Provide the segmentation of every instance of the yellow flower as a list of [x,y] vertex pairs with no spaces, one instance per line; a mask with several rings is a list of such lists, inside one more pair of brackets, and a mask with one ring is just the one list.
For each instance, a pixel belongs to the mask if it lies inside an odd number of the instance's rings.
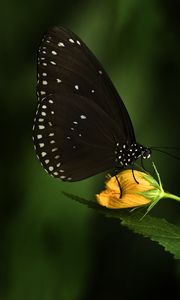
[[[148,207],[143,217],[155,206],[160,199],[165,198],[174,199],[172,200],[180,201],[180,197],[170,193],[164,191],[162,185],[160,177],[158,172],[154,163],[153,162],[153,166],[158,180],[158,182],[149,174],[135,170],[134,171],[134,178],[132,173],[132,169],[125,170],[107,180],[106,185],[106,189],[99,194],[96,195],[97,202],[101,205],[112,209],[131,208],[135,207],[139,207],[147,205]],[[117,182],[116,176],[119,180]],[[121,186],[121,191],[119,190]]]
[[[138,207],[147,205],[148,207],[146,212],[144,216],[155,206],[160,199],[164,198],[168,198],[173,199],[180,202],[180,197],[170,193],[164,191],[162,185],[160,177],[158,172],[154,163],[153,164],[154,169],[158,180],[158,182],[149,174],[135,170],[134,171],[134,178],[131,170],[125,170],[121,172],[117,175],[110,178],[106,183],[106,189],[96,196],[96,198],[99,204],[108,208],[114,209],[129,208]],[[121,187],[121,192],[120,190],[119,183]],[[119,180],[117,182],[116,176]]]
[[[118,180],[117,180],[115,176],[111,177],[106,183],[106,189],[96,196],[96,198],[99,204],[108,208],[118,209],[123,208],[130,208],[148,205],[152,202],[152,200],[160,199],[162,195],[161,185],[159,185],[157,181],[150,175],[140,171],[134,170],[135,180],[131,169],[120,172],[117,176]],[[120,196],[120,189],[118,183],[119,182],[122,190],[122,194]],[[135,178],[137,181],[136,183]]]

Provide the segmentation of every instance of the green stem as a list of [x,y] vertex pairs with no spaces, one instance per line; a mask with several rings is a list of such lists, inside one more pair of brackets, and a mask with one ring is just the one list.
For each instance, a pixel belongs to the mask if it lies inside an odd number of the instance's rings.
[[180,197],[177,196],[170,193],[168,193],[164,192],[164,194],[163,198],[168,198],[173,199],[179,201],[180,201]]

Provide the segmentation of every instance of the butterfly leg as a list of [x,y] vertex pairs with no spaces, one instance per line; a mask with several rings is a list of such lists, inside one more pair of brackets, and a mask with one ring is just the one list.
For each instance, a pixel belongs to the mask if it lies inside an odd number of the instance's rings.
[[122,198],[122,188],[118,179],[117,175],[115,175],[116,180],[118,184],[120,192],[120,197],[118,198]]
[[132,165],[132,175],[136,183],[139,184],[139,183],[135,177],[134,170],[134,165]]

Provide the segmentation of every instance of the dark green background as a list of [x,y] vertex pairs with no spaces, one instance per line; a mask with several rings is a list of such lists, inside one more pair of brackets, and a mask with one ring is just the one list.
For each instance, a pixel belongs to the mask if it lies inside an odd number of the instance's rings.
[[[143,299],[162,298],[169,294],[175,294],[174,299],[180,299],[180,267],[170,254],[165,252],[160,246],[131,232],[119,225],[118,221],[105,218],[63,196],[61,191],[68,191],[92,200],[95,193],[103,188],[104,174],[78,183],[63,183],[48,176],[42,168],[36,158],[31,138],[33,119],[37,103],[35,92],[36,80],[36,51],[42,36],[49,26],[56,25],[66,26],[79,35],[94,52],[110,75],[127,107],[133,122],[138,141],[146,145],[179,146],[180,52],[180,1],[156,0],[146,1],[140,0],[96,1],[48,0],[26,1],[11,0],[1,3],[0,50],[1,65],[0,72],[1,100],[1,153],[0,248],[0,300],[42,300]],[[162,154],[154,153],[153,158],[161,175],[165,189],[180,195],[179,186],[180,162]],[[152,211],[153,215],[164,217],[175,224],[179,224],[180,205],[170,200],[162,200]]]

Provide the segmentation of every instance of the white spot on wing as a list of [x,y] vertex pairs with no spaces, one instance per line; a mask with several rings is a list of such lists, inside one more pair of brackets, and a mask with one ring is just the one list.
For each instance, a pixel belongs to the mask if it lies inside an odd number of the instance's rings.
[[42,95],[45,95],[47,93],[44,91],[40,91],[41,96]]
[[58,176],[58,172],[53,172],[53,175]]
[[65,47],[64,43],[60,42],[58,44],[59,47]]
[[86,116],[85,115],[81,115],[80,118],[82,119],[86,119]]
[[75,43],[73,39],[71,38],[70,37],[69,42],[74,43]]

